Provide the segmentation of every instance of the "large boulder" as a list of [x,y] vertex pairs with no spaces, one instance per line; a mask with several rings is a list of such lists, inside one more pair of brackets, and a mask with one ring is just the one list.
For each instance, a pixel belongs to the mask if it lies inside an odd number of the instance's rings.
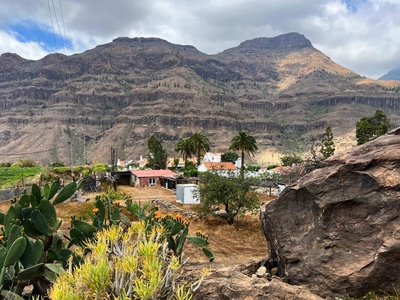
[[370,291],[382,291],[391,293],[400,290],[400,134],[400,128],[375,140],[340,153],[324,161],[322,167],[308,174],[292,185],[286,188],[277,199],[262,206],[260,217],[265,235],[269,245],[270,263],[278,268],[278,275],[285,278],[290,283],[297,285],[305,285],[313,292],[323,297],[347,296],[358,297]]

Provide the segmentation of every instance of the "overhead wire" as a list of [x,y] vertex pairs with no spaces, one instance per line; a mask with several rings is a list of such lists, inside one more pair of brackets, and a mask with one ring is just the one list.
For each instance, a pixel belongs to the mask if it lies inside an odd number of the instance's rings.
[[[59,0],[60,10],[62,23],[64,34],[64,40],[66,40],[66,32],[64,19],[63,14],[62,5],[61,0]],[[68,55],[67,50],[65,47],[65,51],[66,53],[64,54]]]
[[53,20],[52,15],[50,4],[50,0],[47,0],[48,4],[48,6],[50,17],[51,24],[54,38],[55,44],[56,49],[57,47],[57,40],[54,28]]
[[58,19],[56,10],[54,5],[54,1],[52,0],[51,1],[54,13],[55,20],[57,25],[58,30],[62,45],[62,46],[64,50],[64,54],[66,54],[66,47],[65,45],[63,36],[61,32],[60,25]]
[[0,153],[0,156],[18,156],[23,155],[36,154],[46,152],[48,152],[62,148],[68,147],[70,145],[68,144],[66,145],[44,150],[31,152],[20,153],[16,153],[10,154],[9,153],[5,154]]

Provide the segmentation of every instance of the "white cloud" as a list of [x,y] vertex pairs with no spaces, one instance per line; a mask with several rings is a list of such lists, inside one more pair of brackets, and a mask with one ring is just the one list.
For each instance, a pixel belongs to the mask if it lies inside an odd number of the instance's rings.
[[[120,36],[138,36],[163,38],[173,43],[190,44],[208,54],[216,53],[237,45],[246,40],[258,37],[270,37],[289,32],[298,32],[305,35],[315,46],[336,62],[363,75],[377,78],[391,69],[400,65],[400,41],[397,37],[400,26],[400,1],[396,0],[214,0],[193,1],[189,0],[116,1],[102,0],[82,0],[48,1],[15,0],[0,2],[0,19],[1,41],[0,52],[15,52],[26,58],[32,58],[36,52],[38,56],[45,54],[45,47],[33,42],[26,43],[18,42],[15,36],[6,31],[6,26],[27,22],[33,22],[52,29],[52,19],[56,32],[61,25],[72,45],[67,54],[84,51],[100,44],[107,43]],[[57,13],[58,23],[54,20]],[[62,3],[62,16],[60,3]]]
[[8,33],[4,31],[0,31],[0,54],[8,52],[15,53],[27,59],[39,59],[43,57],[48,54],[41,45],[35,42],[30,42],[24,43],[18,41],[15,35]]

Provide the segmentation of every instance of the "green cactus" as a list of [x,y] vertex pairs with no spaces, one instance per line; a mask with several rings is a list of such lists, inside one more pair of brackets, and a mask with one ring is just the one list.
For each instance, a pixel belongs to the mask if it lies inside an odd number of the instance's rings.
[[111,204],[111,197],[112,191],[110,188],[105,196],[106,197],[98,196],[95,197],[95,207],[92,212],[88,213],[91,220],[91,225],[85,220],[77,220],[73,215],[71,218],[70,241],[68,245],[68,248],[75,244],[79,246],[84,247],[87,240],[93,239],[97,231],[104,228],[107,228],[112,225],[118,225],[121,221],[121,219],[125,220],[129,220],[127,216],[122,215],[119,205]]
[[[41,283],[44,279],[51,280],[55,278],[55,273],[59,272],[61,267],[66,265],[73,252],[65,247],[62,233],[57,231],[61,223],[58,219],[54,205],[61,203],[71,197],[76,190],[82,186],[83,181],[72,182],[62,187],[58,179],[50,185],[46,184],[43,193],[37,185],[33,185],[31,193],[22,195],[19,200],[15,199],[11,201],[11,205],[5,214],[0,214],[0,223],[3,227],[3,234],[0,240],[0,294],[15,299],[23,299],[18,296],[22,294],[23,288],[28,285],[33,284],[34,290],[43,291],[43,284]],[[40,284],[41,288],[37,289]]]

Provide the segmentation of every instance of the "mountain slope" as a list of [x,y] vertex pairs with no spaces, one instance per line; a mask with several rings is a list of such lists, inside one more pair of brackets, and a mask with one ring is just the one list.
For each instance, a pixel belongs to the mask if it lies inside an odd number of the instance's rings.
[[379,78],[379,80],[400,80],[400,67],[391,70],[386,74]]
[[[389,88],[397,82],[381,82],[362,78],[350,70],[336,64],[312,46],[310,41],[298,33],[289,33],[278,37],[253,39],[215,55],[205,55],[192,46],[176,45],[157,38],[117,38],[112,42],[73,56],[51,54],[38,61],[25,60],[14,54],[0,55],[0,161],[13,161],[21,157],[31,157],[46,164],[58,161],[69,163],[71,151],[75,163],[102,161],[108,161],[111,147],[116,148],[119,158],[136,159],[147,152],[147,140],[152,133],[159,137],[171,156],[179,156],[172,151],[177,140],[202,130],[213,143],[212,151],[226,151],[233,136],[240,130],[249,130],[256,138],[261,150],[258,158],[261,164],[273,160],[263,155],[265,149],[279,152],[306,151],[311,136],[320,137],[328,125],[332,126],[339,148],[346,148],[356,143],[347,137],[354,137],[355,122],[363,116],[374,113],[375,109],[384,109],[394,124],[399,124],[399,95]],[[67,141],[72,141],[72,148]]]

